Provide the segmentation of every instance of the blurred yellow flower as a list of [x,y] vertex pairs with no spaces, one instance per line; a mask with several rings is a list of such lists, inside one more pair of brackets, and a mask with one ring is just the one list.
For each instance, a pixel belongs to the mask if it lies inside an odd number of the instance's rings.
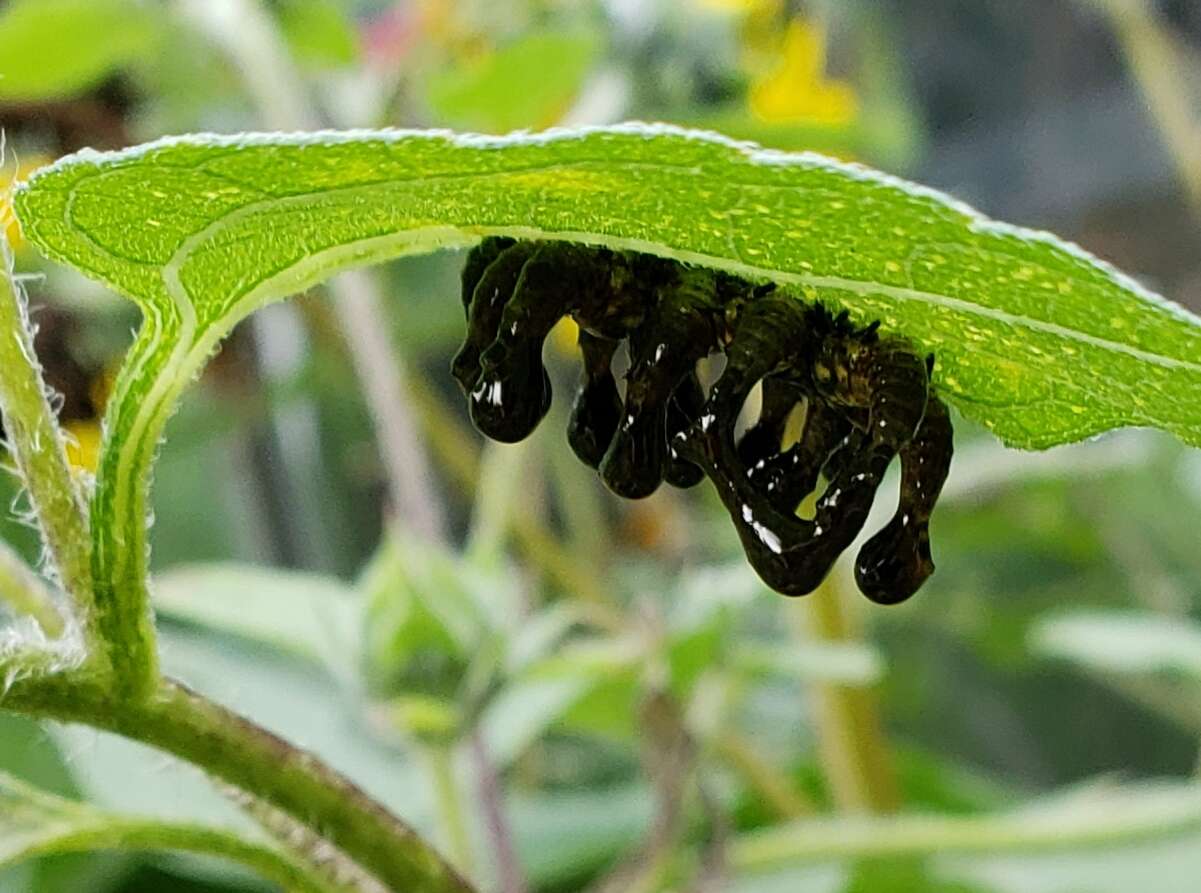
[[14,165],[5,163],[0,168],[0,222],[10,246],[15,250],[24,245],[24,239],[11,205],[12,189],[15,183],[26,178],[33,172],[51,161],[47,156],[36,155],[31,158],[20,160]]
[[64,427],[68,435],[66,447],[67,458],[74,471],[94,474],[97,467],[101,442],[101,425],[98,419],[68,421]]
[[67,436],[67,458],[73,470],[78,473],[96,474],[102,441],[102,424],[100,416],[107,403],[116,375],[116,366],[103,370],[93,378],[89,386],[89,395],[98,417],[65,421],[63,426]]
[[826,36],[824,30],[800,18],[790,21],[785,33],[776,66],[753,82],[750,92],[751,111],[761,120],[776,122],[805,122],[828,125],[844,125],[853,121],[858,113],[859,101],[853,87],[845,82],[827,79],[825,75],[826,53]]

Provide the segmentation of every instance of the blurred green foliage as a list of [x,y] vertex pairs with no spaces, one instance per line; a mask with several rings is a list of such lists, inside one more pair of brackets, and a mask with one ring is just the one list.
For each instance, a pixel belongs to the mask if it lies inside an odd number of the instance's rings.
[[[449,518],[451,546],[422,546],[389,514],[372,425],[337,318],[320,295],[243,325],[169,427],[156,489],[154,544],[165,663],[173,674],[325,757],[426,832],[493,890],[494,842],[483,806],[476,741],[504,786],[501,801],[523,874],[534,891],[580,890],[634,876],[644,889],[689,889],[696,878],[742,893],[984,893],[1192,892],[1201,867],[1195,781],[1200,721],[1201,459],[1169,439],[1137,431],[1039,455],[1009,453],[963,423],[952,481],[932,527],[939,572],[911,604],[879,611],[848,598],[839,579],[811,600],[789,603],[757,585],[712,493],[660,493],[644,503],[619,505],[571,458],[554,414],[527,446],[486,447],[471,433],[445,370],[461,329],[456,255],[393,262],[379,271],[413,406]],[[905,18],[947,26],[939,5],[686,1],[645,12],[625,3],[278,2],[262,4],[325,118],[343,125],[453,126],[493,130],[637,117],[711,126],[783,148],[812,147],[904,172],[942,139],[928,93],[919,97]],[[242,76],[189,3],[12,1],[0,13],[0,116],[10,144],[25,158],[149,139],[167,131],[252,129],[257,113]],[[0,769],[47,791],[125,813],[214,821],[245,830],[248,820],[194,772],[117,738],[0,716]],[[263,884],[225,866],[160,853],[48,857],[0,872],[2,891],[258,890]],[[30,286],[33,302],[80,316],[84,331],[53,347],[45,325],[38,350],[70,409],[78,388],[103,390],[132,322],[125,308],[26,252],[20,267],[48,275]],[[783,36],[795,18],[821,36],[821,78],[851,85],[857,112],[841,119],[757,116],[750,94],[786,62]],[[994,9],[956,10],[1012,51],[1013,80],[1039,86],[1071,77],[1023,66],[1039,30],[1086,39],[1105,23],[1028,5],[1024,31]],[[762,859],[762,833],[791,853],[821,833],[836,837],[874,804],[853,794],[868,769],[895,785],[901,812],[847,857]],[[1013,845],[1047,798],[1099,777],[1116,799],[1070,801],[1055,821],[1065,837],[1099,819],[1139,818],[1145,831],[1057,845],[1055,829]],[[936,843],[882,856],[922,816],[967,821],[997,817],[1014,836],[944,852]],[[547,356],[558,394],[569,394],[578,371],[570,348]],[[9,517],[0,534],[36,563],[36,536]],[[938,62],[979,51],[945,39]],[[17,485],[2,477],[0,504],[17,501]],[[1107,226],[1130,240],[1119,214]]]
[[560,121],[578,95],[584,79],[599,58],[599,35],[589,32],[571,33],[535,32],[484,56],[476,62],[457,66],[431,76],[428,83],[428,99],[432,113],[454,128],[492,133],[503,133],[527,127],[546,127]]
[[4,76],[0,81],[0,100],[24,102],[65,98],[97,86],[114,72],[143,60],[153,52],[159,32],[159,12],[148,4],[133,3],[128,0],[13,0],[0,11],[0,44],[5,51]]

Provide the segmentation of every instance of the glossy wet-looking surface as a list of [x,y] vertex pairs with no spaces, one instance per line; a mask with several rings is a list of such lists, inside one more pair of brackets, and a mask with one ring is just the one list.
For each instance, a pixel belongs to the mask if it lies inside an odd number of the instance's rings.
[[[468,335],[451,368],[467,397],[473,422],[484,435],[508,443],[527,438],[550,409],[551,383],[542,362],[543,341],[559,319],[568,314],[579,324],[584,370],[567,429],[570,446],[581,460],[596,469],[610,491],[630,499],[648,496],[663,483],[688,488],[709,477],[732,519],[750,563],[769,586],[786,595],[803,595],[815,589],[863,527],[886,469],[898,454],[902,465],[899,506],[889,523],[863,546],[854,565],[857,583],[866,596],[880,603],[897,603],[911,596],[933,572],[927,525],[951,462],[952,432],[947,409],[928,387],[934,359],[917,357],[906,343],[871,326],[856,330],[846,318],[731,275],[651,256],[562,242],[540,242],[490,238],[471,250],[461,276]],[[696,375],[697,362],[718,350],[726,354],[726,369],[706,396]],[[759,419],[736,441],[735,424],[751,390],[761,382],[763,399]],[[613,355],[624,340],[630,357],[623,399],[612,369]],[[787,421],[797,406],[804,406],[804,421],[797,442],[785,444]],[[827,480],[811,520],[797,516],[798,505],[817,490],[822,477]]]

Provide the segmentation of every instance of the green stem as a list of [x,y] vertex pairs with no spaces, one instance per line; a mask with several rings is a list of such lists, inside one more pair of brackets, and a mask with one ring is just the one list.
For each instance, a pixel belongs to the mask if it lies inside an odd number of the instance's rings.
[[1195,68],[1174,43],[1168,30],[1159,20],[1157,11],[1144,0],[1095,0],[1105,10],[1133,75],[1141,90],[1186,190],[1194,212],[1201,213],[1201,152],[1198,148],[1201,129],[1192,101],[1190,79],[1197,77]]
[[12,861],[48,854],[102,850],[174,850],[219,857],[241,864],[285,890],[300,893],[349,893],[353,888],[330,882],[311,873],[308,867],[290,855],[276,848],[248,842],[227,831],[193,824],[168,824],[158,821],[105,815],[95,827],[73,827],[70,834],[39,842],[5,857]]
[[375,893],[383,888],[380,882],[338,848],[331,846],[328,841],[315,831],[265,801],[228,785],[218,785],[222,793],[267,831],[273,839],[302,862],[310,873],[315,874],[327,882],[357,893]]
[[93,593],[87,515],[68,466],[63,436],[52,411],[34,349],[24,295],[12,277],[12,259],[7,242],[0,237],[0,333],[0,404],[9,446],[30,498],[50,559],[65,589],[72,596],[90,639],[95,640]]
[[532,449],[531,440],[515,444],[489,443],[483,447],[480,460],[475,502],[465,551],[470,557],[494,563],[503,552],[504,543],[509,529],[514,505],[529,500],[524,471]]
[[473,861],[471,842],[462,808],[462,801],[454,770],[453,750],[451,746],[436,745],[428,750],[436,792],[436,798],[445,844],[448,848],[452,862],[464,873],[471,873]]
[[178,317],[146,312],[134,342],[124,360],[106,410],[103,441],[89,513],[98,521],[93,529],[92,565],[99,640],[114,675],[114,685],[122,698],[148,697],[154,690],[159,677],[155,630],[150,605],[148,520],[155,454],[166,422],[176,404],[178,394],[190,377],[181,369],[187,346],[162,351],[160,341],[180,325]]
[[67,676],[18,679],[8,691],[6,707],[44,718],[83,723],[159,748],[203,768],[212,775],[266,801],[319,833],[394,890],[416,893],[464,893],[473,889],[410,828],[350,781],[304,751],[172,680],[162,680],[150,698],[120,701],[99,682],[77,674]]
[[[900,801],[889,747],[883,731],[876,694],[867,687],[822,683],[817,686],[818,704],[818,734],[821,759],[834,802],[841,812],[891,812],[897,809]],[[857,641],[859,634],[845,609],[843,588],[837,567],[807,601],[812,608],[813,631],[820,640],[831,642]]]
[[717,754],[743,777],[762,801],[780,817],[789,820],[815,813],[815,807],[797,787],[789,777],[768,762],[755,748],[753,742],[734,730],[728,729],[718,733],[714,741]]

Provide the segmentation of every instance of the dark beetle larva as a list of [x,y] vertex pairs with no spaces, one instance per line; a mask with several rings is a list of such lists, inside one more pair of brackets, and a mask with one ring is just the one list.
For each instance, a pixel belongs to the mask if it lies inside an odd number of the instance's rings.
[[[768,585],[787,596],[810,593],[861,531],[888,465],[901,456],[901,496],[894,518],[864,545],[854,566],[858,586],[873,601],[894,604],[911,596],[933,572],[927,524],[951,463],[952,431],[946,408],[929,387],[934,357],[920,358],[903,339],[880,335],[877,323],[857,330],[847,317],[731,275],[654,256],[570,243],[488,238],[470,252],[462,277],[468,332],[452,370],[467,396],[474,425],[491,438],[511,443],[529,435],[550,408],[551,384],[542,362],[543,340],[561,317],[569,314],[579,325],[584,371],[567,430],[570,445],[582,461],[597,469],[609,490],[628,498],[648,497],[663,481],[686,488],[709,476],[737,529],[749,561]],[[728,359],[723,374],[706,396],[696,375],[697,362],[718,350]],[[758,420],[737,440],[734,425],[751,389],[762,382],[763,404]],[[620,342],[627,342],[630,359],[623,400],[610,364]],[[811,521],[798,516],[797,507],[816,490],[821,474],[828,480]],[[797,406],[805,408],[798,442],[784,447],[786,421]]]

